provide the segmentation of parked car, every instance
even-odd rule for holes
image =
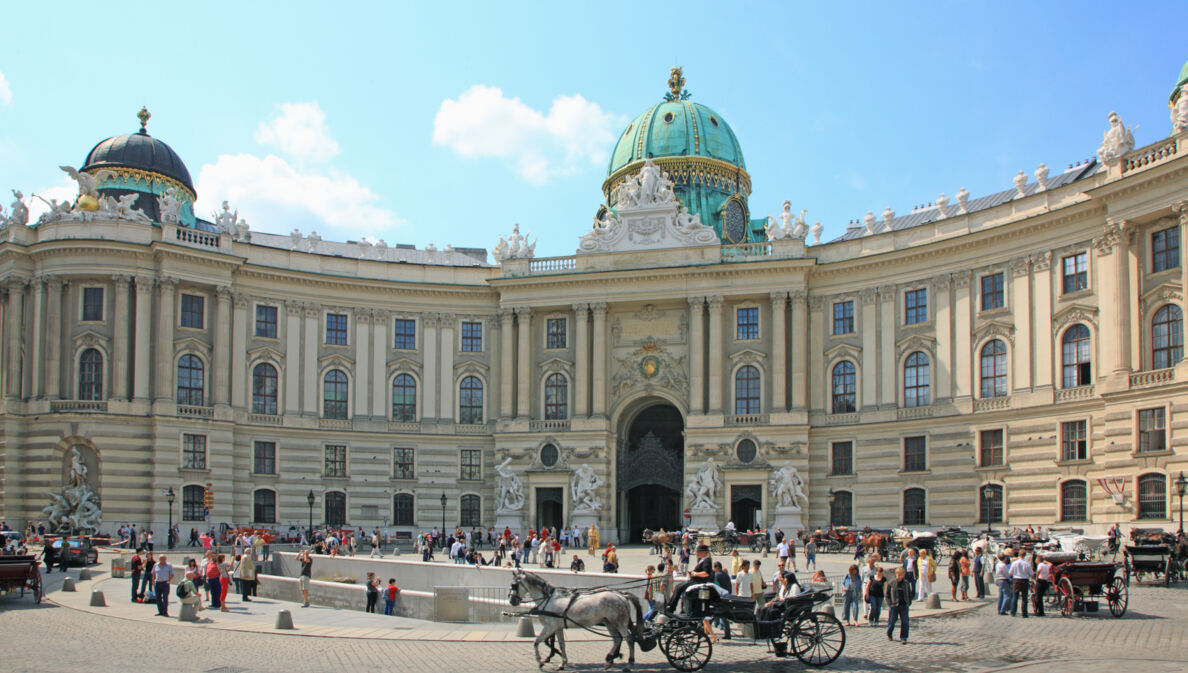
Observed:
[[[98,562],[98,550],[93,546],[89,540],[72,538],[65,541],[67,545],[68,565],[78,565],[82,566],[94,564]],[[52,546],[61,554],[63,540],[59,539],[52,542]]]

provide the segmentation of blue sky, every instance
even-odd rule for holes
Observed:
[[[98,140],[137,129],[135,112],[146,104],[153,114],[148,130],[180,153],[197,183],[202,216],[228,198],[255,229],[280,233],[315,229],[328,240],[380,237],[388,242],[489,248],[517,222],[538,237],[537,255],[571,255],[602,199],[600,188],[614,141],[628,121],[661,98],[670,66],[682,64],[692,98],[713,108],[732,125],[742,145],[754,189],[750,202],[753,216],[775,214],[784,198],[826,227],[825,240],[841,234],[849,220],[890,207],[900,213],[965,186],[973,197],[1007,188],[1018,169],[1031,175],[1041,161],[1055,172],[1093,155],[1115,109],[1143,146],[1169,134],[1167,97],[1188,54],[1172,27],[1185,25],[1188,9],[1182,2],[808,3],[205,3],[129,5],[6,3],[0,53],[0,202],[7,206],[11,188],[51,195],[71,191],[57,165],[80,163]]]

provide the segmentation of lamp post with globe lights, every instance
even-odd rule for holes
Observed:
[[[169,509],[169,522],[167,532],[167,546],[171,551],[174,547],[175,541],[173,532],[172,517],[172,508],[176,496],[174,491],[171,486],[165,494]]]
[[[443,548],[444,548],[446,536],[445,530],[446,526],[446,512],[447,498],[443,490],[440,497],[440,501],[442,509],[442,526],[440,539],[441,539]]]
[[[312,508],[315,502],[316,497],[312,490],[310,490],[307,496],[307,501],[309,509],[309,524],[307,536],[307,540],[312,544],[313,539],[312,528]]]
[[[982,487],[982,495],[984,503],[984,515],[986,522],[986,535],[988,539],[992,533],[991,529],[992,513],[992,502],[994,498],[993,490],[987,485]]]
[[[1185,493],[1188,491],[1188,480],[1182,470],[1174,483],[1179,499],[1179,533],[1183,535],[1184,529],[1183,506]]]

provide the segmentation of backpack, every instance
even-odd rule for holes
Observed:
[[[177,586],[176,590],[176,594],[178,598],[184,598],[188,596],[188,590],[184,582]]]

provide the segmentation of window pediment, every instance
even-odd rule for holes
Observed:
[[[1153,287],[1142,295],[1141,302],[1144,316],[1157,306],[1169,303],[1178,303],[1182,305],[1183,299],[1183,294],[1178,284],[1166,282]]]
[[[348,370],[352,370],[355,363],[354,359],[338,353],[334,353],[319,358],[318,362],[320,372],[328,368],[339,368]]]
[[[840,360],[845,359],[850,359],[860,363],[862,351],[861,347],[854,346],[846,343],[840,343],[824,352],[826,361],[831,365]]]
[[[76,350],[85,348],[94,347],[100,348],[106,352],[106,348],[109,342],[109,338],[99,333],[92,330],[86,330],[73,337],[73,343]]]
[[[1086,323],[1093,326],[1096,332],[1098,308],[1086,305],[1074,303],[1056,313],[1053,317],[1053,334],[1057,335],[1070,325],[1078,323]]]
[[[188,337],[175,341],[175,353],[192,352],[196,352],[208,354],[211,348],[209,344],[195,337]]]
[[[258,360],[270,362],[274,364],[283,364],[285,360],[284,354],[280,351],[274,348],[267,346],[247,350],[247,358],[250,363]]]
[[[749,364],[761,364],[765,362],[767,356],[763,353],[757,350],[749,348],[745,348],[734,353],[729,356],[731,362],[734,366]]]
[[[420,375],[421,371],[421,363],[406,357],[401,357],[388,361],[386,364],[389,371],[402,372],[409,372]]]
[[[896,346],[896,360],[900,360],[908,353],[916,351],[923,351],[930,355],[930,359],[934,355],[936,342],[935,338],[930,336],[917,334],[908,337],[899,341]]]
[[[1013,345],[1014,341],[1015,328],[1012,324],[996,320],[992,320],[979,327],[975,333],[974,343],[982,343],[993,338],[1001,338]]]
[[[468,359],[457,362],[454,366],[455,373],[478,374],[484,376],[489,371],[489,367],[481,361],[473,359]]]
[[[572,378],[574,368],[572,363],[562,358],[553,357],[541,363],[539,367],[540,371],[548,373],[559,372],[563,372]]]

